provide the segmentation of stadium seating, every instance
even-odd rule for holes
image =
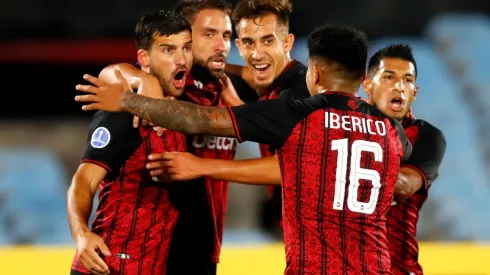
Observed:
[[[5,148],[0,151],[0,229],[0,245],[7,244],[57,244],[71,242],[71,237],[66,218],[66,177],[63,169],[57,159],[47,152],[33,148]]]

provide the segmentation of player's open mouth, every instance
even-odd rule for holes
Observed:
[[[187,70],[181,70],[174,74],[173,79],[173,83],[176,88],[183,88],[185,85],[186,76]]]
[[[403,108],[403,99],[400,97],[394,97],[391,101],[391,108],[395,111],[401,111]]]
[[[253,64],[253,67],[259,79],[268,77],[267,76],[267,73],[271,66],[270,64]]]
[[[216,70],[223,70],[225,67],[225,59],[223,58],[213,58],[215,59],[211,59],[209,64],[210,64],[211,69]]]

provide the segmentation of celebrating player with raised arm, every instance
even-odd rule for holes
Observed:
[[[401,159],[410,157],[411,147],[402,127],[398,122],[383,115],[380,111],[355,96],[363,79],[367,57],[367,42],[363,33],[353,29],[326,25],[315,30],[308,38],[309,57],[307,79],[309,91],[315,96],[307,99],[288,102],[280,100],[270,100],[229,108],[208,108],[187,103],[152,99],[135,94],[120,84],[108,84],[85,74],[85,78],[96,86],[78,85],[76,89],[90,94],[76,97],[77,101],[92,103],[83,107],[84,110],[101,109],[114,112],[127,111],[163,127],[193,134],[207,134],[238,137],[241,141],[248,140],[268,144],[277,149],[283,182],[284,231],[286,248],[286,274],[327,274],[340,271],[345,274],[392,274],[386,234],[386,215],[392,200]],[[116,69],[117,76],[124,82],[120,72]]]

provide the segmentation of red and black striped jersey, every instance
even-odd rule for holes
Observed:
[[[419,217],[419,212],[427,199],[429,188],[434,180],[438,178],[438,171],[443,159],[446,148],[446,142],[443,133],[438,129],[424,120],[416,119],[411,117],[404,120],[403,123],[407,137],[413,146],[411,157],[406,161],[402,163],[401,167],[408,167],[419,172],[423,180],[423,185],[417,192],[404,201],[393,205],[388,212],[387,220],[388,238],[391,256],[393,273],[396,275],[403,275],[407,274],[416,275],[423,275],[423,270],[418,261],[419,248],[416,235],[417,231],[417,224]]]
[[[282,177],[284,238],[286,247],[286,274],[335,274],[369,275],[392,274],[386,229],[386,214],[393,199],[394,187],[402,157],[410,155],[411,148],[401,124],[385,116],[377,109],[352,95],[338,92],[327,92],[306,99],[293,101],[269,100],[230,108],[230,114],[234,120],[235,130],[240,141],[253,141],[268,144],[277,149]]]
[[[149,172],[145,167],[148,155],[152,153],[160,153],[168,151],[186,151],[186,144],[185,135],[174,131],[166,131],[160,138],[153,129],[144,127],[132,128],[132,115],[125,113],[110,113],[101,111],[95,114],[91,123],[86,147],[82,162],[88,162],[96,164],[106,169],[108,173],[105,179],[99,186],[99,203],[94,221],[92,225],[92,231],[102,237],[113,255],[104,259],[109,266],[111,274],[141,275],[146,274],[165,274],[168,251],[172,234],[177,222],[179,213],[174,200],[180,195],[179,185],[168,183],[157,183],[152,180]],[[71,269],[90,274],[83,267],[75,256]]]

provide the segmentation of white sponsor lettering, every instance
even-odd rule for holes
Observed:
[[[337,129],[341,128],[347,131],[353,131],[365,133],[372,135],[386,136],[386,126],[384,121],[374,121],[371,119],[366,119],[361,117],[349,116],[341,116],[335,113],[329,112],[325,112],[325,127],[332,129]]]
[[[193,140],[192,145],[196,148],[202,148],[206,147],[210,149],[227,150],[235,150],[237,143],[235,138],[222,137],[210,136],[195,136]]]

